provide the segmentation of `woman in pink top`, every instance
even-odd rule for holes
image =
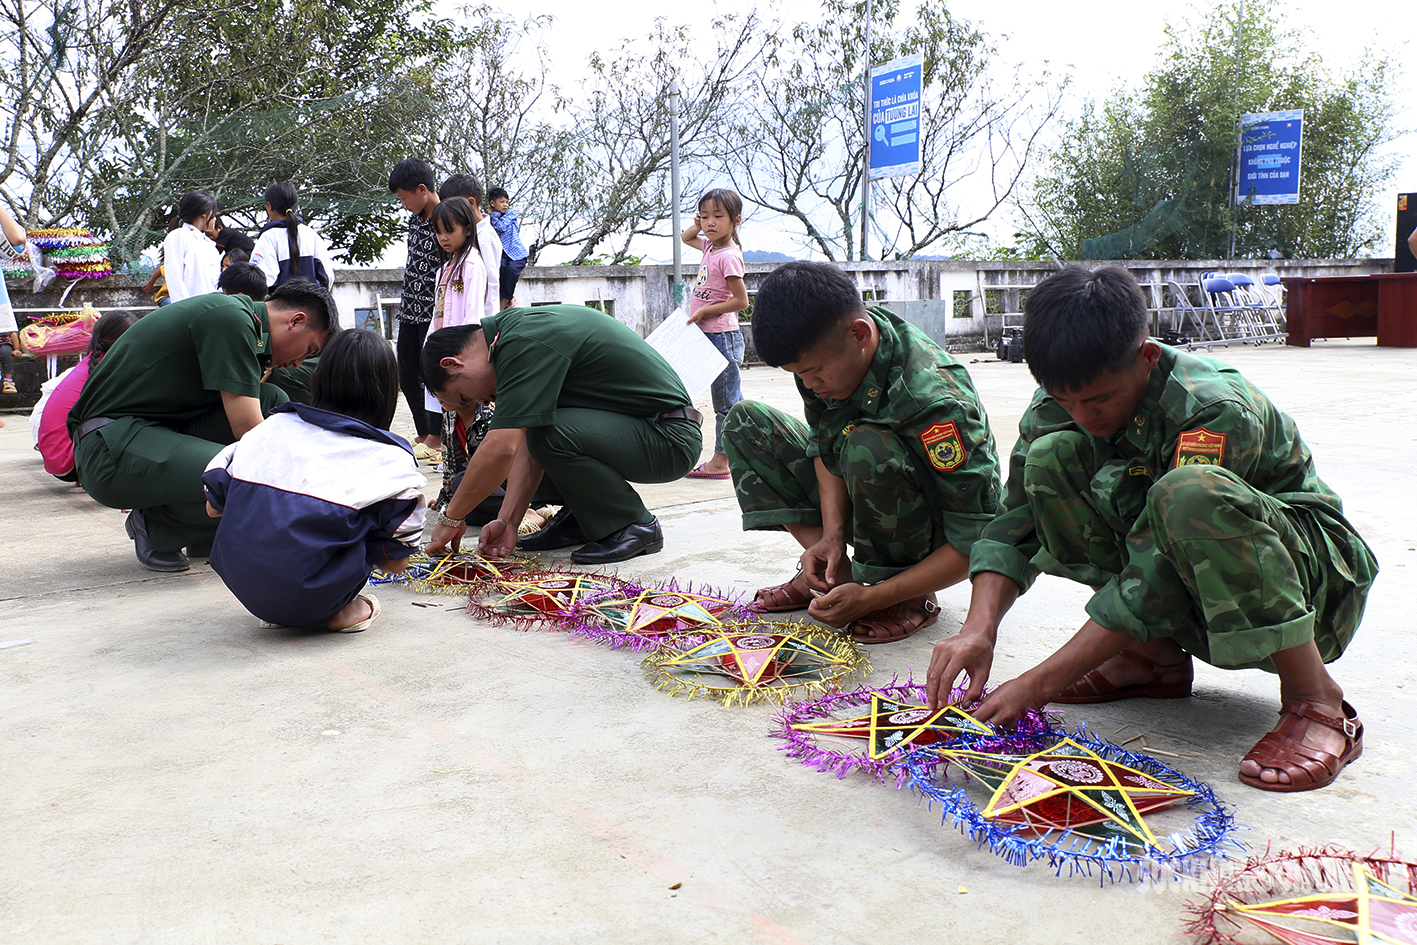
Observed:
[[[127,311],[111,311],[102,316],[95,325],[88,350],[73,370],[68,372],[51,394],[41,415],[37,448],[42,454],[45,470],[65,482],[77,482],[72,443],[66,426],[70,410],[79,397],[83,386],[91,370],[125,331],[138,320],[139,314]]]
[[[712,397],[715,414],[715,443],[713,457],[685,475],[692,479],[726,479],[730,477],[728,461],[722,445],[723,422],[732,406],[743,399],[739,369],[744,357],[744,343],[736,313],[749,307],[744,278],[745,266],[737,231],[742,221],[742,197],[730,189],[713,189],[702,195],[694,221],[682,234],[683,243],[701,248],[704,254],[696,281],[690,295],[690,324],[697,324],[729,362],[712,386]]]

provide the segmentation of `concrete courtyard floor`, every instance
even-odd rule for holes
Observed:
[[[0,643],[34,641],[0,649],[0,941],[21,943],[571,943],[1176,942],[1197,881],[1144,886],[1056,876],[1041,865],[1019,869],[974,846],[908,791],[820,774],[785,758],[769,736],[774,710],[672,698],[646,685],[638,657],[553,633],[515,631],[471,619],[452,600],[381,588],[384,616],[358,635],[260,630],[204,562],[182,575],[155,575],[136,564],[119,514],[44,474],[21,416],[0,429],[0,523],[9,547],[0,564]],[[1109,734],[1126,722],[1154,748],[1191,755],[1168,761],[1211,785],[1235,813],[1251,848],[1324,843],[1417,850],[1413,727],[1417,677],[1410,638],[1417,587],[1417,434],[1410,405],[1417,396],[1417,352],[1338,340],[1310,348],[1217,348],[1296,418],[1327,480],[1383,565],[1360,632],[1335,672],[1367,726],[1366,752],[1331,789],[1309,794],[1262,794],[1235,780],[1237,760],[1274,721],[1278,685],[1262,671],[1226,672],[1200,665],[1193,699],[1069,708],[1065,719]],[[790,575],[796,551],[785,534],[743,534],[729,483],[685,481],[643,489],[665,525],[666,551],[622,566],[624,576],[700,582],[747,592]],[[1056,648],[1081,622],[1086,590],[1044,577],[1007,618],[995,679],[1014,676]],[[941,622],[904,643],[871,649],[873,686],[923,673],[933,643],[955,633],[967,607],[967,587],[944,591]],[[1023,364],[970,364],[1004,456],[1034,385]],[[762,367],[744,372],[746,396],[796,409],[789,375]]]

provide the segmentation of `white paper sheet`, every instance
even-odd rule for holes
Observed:
[[[698,326],[687,324],[688,312],[683,306],[672,312],[646,339],[669,363],[679,376],[691,398],[697,399],[707,391],[713,382],[726,368],[728,361]]]

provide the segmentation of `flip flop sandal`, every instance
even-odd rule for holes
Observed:
[[[357,595],[357,599],[363,599],[371,605],[371,613],[367,618],[351,626],[339,629],[340,633],[354,633],[366,630],[381,613],[381,608],[377,599],[372,594],[361,593]]]
[[[684,478],[692,479],[726,480],[731,478],[731,472],[721,473],[711,473],[706,471],[704,464],[701,464],[686,474]]]
[[[1270,792],[1297,792],[1319,789],[1331,784],[1348,764],[1362,755],[1364,728],[1354,708],[1346,700],[1341,704],[1345,718],[1336,718],[1318,713],[1308,701],[1283,704],[1278,711],[1283,720],[1278,728],[1264,735],[1242,760],[1253,760],[1262,767],[1281,770],[1289,776],[1290,784],[1264,782],[1261,777],[1239,774],[1239,780],[1252,787]],[[1345,738],[1345,748],[1340,756],[1303,744],[1303,737],[1314,722],[1342,733]]]
[[[779,585],[763,588],[756,592],[751,608],[757,612],[768,613],[788,612],[807,608],[812,598],[808,591],[798,589],[793,583],[803,572],[799,569],[792,579]]]
[[[846,628],[854,641],[863,644],[878,644],[898,642],[911,636],[920,630],[937,622],[940,609],[932,594],[903,601],[854,621]],[[868,627],[887,630],[887,636],[869,634]],[[923,611],[924,617],[914,627],[910,626],[911,621]]]
[[[1114,685],[1097,669],[1092,670],[1053,698],[1051,702],[1065,704],[1097,704],[1133,698],[1171,699],[1189,697],[1192,692],[1194,669],[1190,660],[1185,663],[1184,678],[1173,682],[1161,683],[1158,677],[1179,674],[1182,670],[1165,668],[1145,656],[1124,649],[1120,655],[1150,671],[1154,676],[1149,682],[1119,687]]]

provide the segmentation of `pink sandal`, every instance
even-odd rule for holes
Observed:
[[[684,478],[691,479],[726,480],[731,478],[731,472],[719,473],[711,473],[706,471],[705,464],[701,464],[686,474]]]

